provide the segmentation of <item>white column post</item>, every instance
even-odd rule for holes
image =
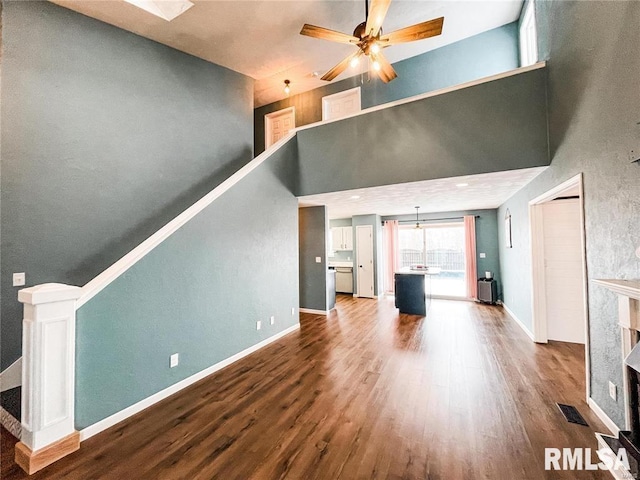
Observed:
[[[79,448],[79,434],[74,428],[75,372],[75,304],[81,293],[80,287],[59,284],[45,284],[20,290],[18,298],[24,305],[23,336],[22,407],[22,439],[16,446],[16,461],[27,473],[32,474]]]

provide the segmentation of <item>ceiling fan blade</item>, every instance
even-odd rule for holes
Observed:
[[[378,62],[380,66],[380,70],[375,70],[380,78],[384,83],[388,83],[398,77],[395,71],[392,66],[383,54],[381,53],[376,54],[375,58]]]
[[[366,24],[365,35],[370,35],[373,37],[377,36],[379,32],[391,2],[391,0],[372,0],[371,2]]]
[[[360,41],[357,37],[321,27],[308,24],[305,24],[300,32],[301,35],[322,39],[345,44],[354,44]]]
[[[386,46],[420,40],[436,36],[441,34],[444,20],[444,16],[439,18],[424,22],[398,30],[382,36],[380,42],[382,46]]]
[[[358,58],[362,54],[362,50],[358,49],[356,52],[350,55],[343,60],[326,73],[321,79],[326,81],[330,81],[337,77],[341,73],[348,68],[351,62],[354,58]]]

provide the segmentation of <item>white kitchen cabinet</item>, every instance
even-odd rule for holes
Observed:
[[[331,247],[332,251],[353,251],[353,231],[351,226],[346,226],[344,227],[331,227]]]

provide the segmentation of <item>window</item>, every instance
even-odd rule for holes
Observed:
[[[441,274],[431,277],[431,291],[433,296],[466,298],[465,261],[465,240],[464,223],[455,223],[424,225],[419,230],[412,226],[404,226],[399,228],[400,267],[410,267],[414,265],[424,265],[441,268]]]
[[[538,62],[537,47],[537,39],[535,13],[534,0],[530,0],[525,6],[522,16],[522,20],[520,28],[520,48],[521,66],[528,66]]]

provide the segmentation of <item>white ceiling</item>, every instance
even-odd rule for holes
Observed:
[[[488,209],[497,208],[524,186],[545,170],[547,167],[532,168],[459,177],[432,180],[305,196],[299,197],[299,206],[327,205],[329,219],[346,218],[356,215],[377,214],[383,216],[392,215],[415,214],[415,206],[420,206],[420,213],[434,213],[478,209]],[[469,186],[456,186],[465,183]]]
[[[304,22],[352,34],[354,27],[364,20],[364,0],[192,0],[195,5],[170,23],[121,0],[50,0],[55,3],[193,55],[255,78],[255,107],[284,98],[283,81],[290,78],[293,95],[327,84],[311,74],[315,71],[324,73],[353,51],[354,47],[301,36],[299,32]],[[384,52],[392,63],[460,40],[514,21],[518,18],[523,0],[394,0],[383,25],[384,31],[388,33],[400,28],[441,16],[445,17],[442,35],[431,39],[391,47]],[[345,78],[356,73],[352,70],[342,74],[338,79]]]

